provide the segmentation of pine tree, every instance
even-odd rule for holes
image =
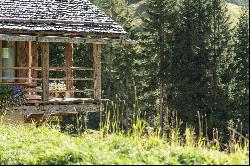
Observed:
[[[154,111],[159,110],[160,118],[160,125],[162,129],[164,124],[163,120],[164,116],[164,110],[167,109],[167,100],[168,78],[169,73],[168,69],[169,63],[169,58],[172,53],[172,44],[174,37],[173,33],[177,22],[178,14],[178,1],[174,0],[148,0],[147,5],[147,15],[145,19],[144,29],[145,33],[142,37],[142,47],[144,48],[140,57],[139,62],[142,68],[140,73],[142,89],[141,93],[145,98],[142,99],[144,103],[147,107],[146,110],[148,114],[156,115]],[[158,105],[158,108],[154,106],[157,101]]]
[[[235,99],[234,108],[236,110],[234,113],[234,121],[238,127],[244,127],[243,128],[245,134],[249,134],[249,11],[246,7],[242,7],[241,13],[237,27],[235,35],[235,51],[236,55],[235,57],[236,65],[234,66],[235,76],[235,82],[236,86],[234,90]],[[241,122],[243,126],[242,126],[238,123],[236,122]]]
[[[227,3],[223,0],[211,0],[211,4],[210,8],[211,12],[211,32],[210,36],[208,40],[209,64],[208,73],[210,74],[209,79],[210,84],[208,87],[209,97],[206,101],[207,108],[208,110],[206,112],[208,116],[208,125],[212,128],[220,128],[220,130],[227,130],[227,124],[230,118],[232,111],[230,107],[230,98],[231,94],[230,89],[231,85],[231,81],[233,78],[230,66],[234,66],[233,53],[232,33],[231,24],[227,8]]]
[[[211,32],[211,22],[210,13],[208,10],[210,3],[206,0],[184,0],[181,6],[180,23],[176,31],[175,41],[174,46],[174,53],[171,59],[171,80],[173,85],[171,91],[170,104],[177,110],[180,117],[185,123],[189,123],[193,126],[197,126],[198,119],[194,117],[196,117],[198,111],[205,113],[206,106],[204,105],[204,101],[208,94],[208,87],[209,75],[207,74],[207,70],[210,61],[208,52],[207,41]]]
[[[228,100],[230,83],[232,77],[229,66],[233,63],[232,45],[232,36],[230,26],[229,17],[227,13],[225,1],[221,0],[187,0],[182,2],[181,15],[181,20],[176,32],[174,54],[171,58],[171,81],[173,81],[171,92],[170,104],[177,109],[182,120],[198,128],[198,121],[197,114],[198,112],[207,117],[208,125],[209,129],[221,127],[225,130],[229,114],[228,110],[229,108]]]
[[[135,109],[134,103],[136,103],[136,98],[134,94],[134,83],[133,66],[135,54],[135,49],[133,45],[108,44],[110,45],[103,45],[102,49],[103,51],[102,75],[103,97],[115,102],[116,100],[122,101],[123,104],[118,104],[120,108],[119,113],[123,114],[125,118],[125,127],[128,128],[128,119],[131,113],[132,114],[131,110]],[[123,26],[127,33],[125,37],[129,39],[136,39],[136,33],[131,24],[132,20],[131,15],[128,8],[127,0],[102,0],[93,2],[103,9],[106,14],[110,16],[113,20]],[[125,106],[125,112],[123,111]]]
[[[130,53],[132,49],[127,48],[125,49],[124,45],[120,46],[115,44],[110,44],[108,45],[103,45],[102,49],[103,51],[103,63],[103,88],[104,92],[103,97],[113,100],[117,94],[122,94],[119,96],[124,96],[122,91],[119,91],[124,88],[120,84],[125,77],[123,76],[125,75],[130,75],[129,70],[127,70],[132,63],[131,63],[130,58],[126,58]],[[131,22],[131,16],[128,10],[127,4],[127,0],[93,0],[93,4],[94,3],[101,8],[105,10],[103,11],[108,15],[116,22],[123,26],[128,33],[126,36],[128,38],[134,38],[133,33],[134,34],[133,30],[130,24]],[[125,68],[125,70],[120,70],[121,67]],[[129,62],[125,62],[124,59],[129,60]],[[123,74],[123,72],[127,72],[127,74]],[[125,50],[128,50],[128,52],[125,52]],[[127,65],[125,64],[128,63]]]

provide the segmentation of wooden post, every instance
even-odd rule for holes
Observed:
[[[31,67],[36,67],[38,66],[37,62],[38,64],[37,57],[37,42],[30,41],[29,44],[29,59],[28,57],[29,61],[28,66],[32,68],[33,69],[29,69],[28,76],[29,79],[30,77],[29,83],[31,83],[33,87],[34,85],[36,88],[37,84],[37,81],[31,78],[37,78],[37,73],[35,69]],[[38,94],[35,92],[30,92],[30,94],[34,95]]]
[[[99,44],[93,44],[93,56],[94,64],[93,62],[94,74],[94,98],[97,99],[101,99],[101,45]]]
[[[73,76],[73,72],[71,67],[73,67],[73,45],[72,43],[68,43],[65,45],[66,55],[66,68],[67,66],[66,75],[66,79],[67,77],[66,84],[66,98],[72,98],[74,97],[74,93],[69,91],[72,90],[73,90],[73,79],[72,81]]]
[[[33,42],[29,43],[31,44],[30,48],[31,46],[31,60],[32,58],[31,62],[32,60],[31,67],[38,67],[38,63],[37,52],[37,42]],[[32,69],[31,72],[31,78],[37,78],[37,73],[35,69]],[[34,81],[35,83],[37,82],[35,81]]]
[[[32,67],[32,59],[31,46],[31,42],[29,42],[29,48],[28,61],[28,67]],[[31,69],[29,69],[28,72],[28,78],[29,78],[33,78],[31,76]],[[32,80],[30,79],[29,81],[31,84]]]
[[[0,68],[2,67],[3,67],[2,62],[2,41],[0,41]],[[2,70],[0,69],[0,78],[0,82],[2,82]]]
[[[45,101],[49,101],[49,43],[40,43],[41,54],[42,62],[42,91],[43,89],[42,96],[42,100]]]

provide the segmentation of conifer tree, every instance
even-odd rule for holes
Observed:
[[[132,67],[134,62],[135,53],[135,49],[133,45],[108,44],[110,45],[103,45],[102,49],[103,51],[103,72],[102,76],[103,80],[102,84],[103,86],[103,97],[111,100],[112,101],[116,101],[118,97],[122,102],[126,106],[122,106],[121,110],[125,107],[125,111],[119,111],[122,114],[124,114],[126,123],[125,126],[128,127],[128,118],[129,114],[128,110],[133,110],[135,106],[134,105],[136,99],[134,92],[134,79]],[[112,18],[116,22],[123,26],[127,33],[125,38],[134,39],[135,41],[136,35],[135,31],[131,25],[132,20],[128,8],[127,0],[102,0],[93,2],[106,11],[103,11]]]
[[[129,67],[131,63],[132,65],[130,58],[132,57],[126,57],[131,54],[131,48],[126,48],[125,50],[125,47],[113,44],[108,44],[110,45],[105,45],[101,48],[103,48],[103,88],[104,92],[103,97],[113,100],[115,98],[116,94],[122,94],[119,96],[124,96],[122,91],[118,91],[124,88],[120,86],[120,82],[125,78],[124,75],[130,75],[129,70],[127,70]],[[133,35],[134,33],[132,28],[130,24],[131,24],[131,16],[128,10],[127,4],[127,0],[94,0],[93,2],[98,6],[103,9],[105,13],[111,17],[112,19],[118,23],[123,26],[128,33],[126,37],[128,38],[132,38],[133,40]],[[123,67],[122,71],[119,69]],[[126,49],[129,52],[125,52]],[[123,73],[126,72],[127,74]]]
[[[235,52],[236,56],[235,57],[236,65],[234,66],[235,76],[235,80],[234,80],[236,87],[235,85],[234,94],[235,95],[234,102],[235,100],[234,107],[235,111],[234,114],[234,121],[238,127],[242,127],[245,134],[249,134],[249,11],[246,7],[242,7],[241,12],[241,14],[238,22],[236,31],[235,36]],[[239,124],[236,123],[241,121],[243,126],[242,126],[238,123]]]
[[[208,86],[209,76],[207,72],[210,60],[209,61],[208,42],[209,35],[211,32],[211,22],[210,13],[208,10],[210,3],[206,0],[184,0],[181,6],[180,23],[176,31],[174,47],[174,54],[171,58],[171,80],[173,85],[171,91],[170,104],[177,110],[180,117],[183,121],[197,127],[196,122],[198,121],[196,117],[198,111],[205,112],[205,107],[204,101],[208,95]]]
[[[198,128],[198,120],[197,116],[198,112],[205,116],[206,116],[210,129],[214,128],[223,127],[225,129],[229,116],[228,107],[229,109],[228,99],[231,76],[229,66],[233,63],[232,56],[233,58],[232,47],[232,36],[230,26],[229,18],[224,0],[187,0],[182,2],[181,15],[181,20],[176,33],[174,51],[175,54],[171,57],[171,81],[173,81],[173,89],[172,87],[170,102],[173,107],[177,109],[182,120]]]
[[[231,81],[233,77],[230,66],[234,65],[234,61],[233,59],[234,55],[233,51],[232,34],[231,24],[227,8],[227,3],[223,0],[211,0],[211,4],[210,8],[211,14],[211,32],[208,39],[209,65],[207,72],[209,73],[209,81],[210,85],[208,87],[209,98],[206,100],[208,120],[208,125],[212,128],[220,128],[220,131],[227,129],[227,124],[230,119],[231,114],[230,105],[230,99],[231,93],[230,89],[231,85]]]
[[[176,26],[178,15],[178,1],[174,0],[147,0],[147,15],[145,19],[144,18],[145,23],[144,25],[145,35],[142,36],[143,40],[142,42],[142,46],[144,49],[140,58],[140,62],[143,69],[142,70],[143,72],[141,76],[143,82],[142,84],[143,88],[141,93],[146,97],[144,101],[147,105],[147,112],[156,113],[151,111],[159,109],[160,119],[160,124],[161,128],[164,128],[163,120],[165,115],[164,114],[164,110],[167,110],[167,98],[168,80],[169,70],[168,72],[169,64],[169,58],[172,53],[172,43],[174,39],[173,33]],[[158,108],[154,108],[156,101],[158,104]]]

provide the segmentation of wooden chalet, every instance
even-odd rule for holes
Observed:
[[[67,114],[76,114],[83,111],[98,111],[102,100],[101,91],[101,45],[109,43],[134,43],[130,40],[126,40],[124,36],[126,33],[124,29],[101,11],[88,0],[0,0],[0,86],[7,85],[18,85],[26,87],[29,92],[29,95],[23,106],[15,108],[24,114],[27,122],[37,116],[59,116]],[[74,43],[91,43],[93,49],[92,53],[93,63],[93,67],[90,68],[82,66],[73,66],[74,58],[73,54],[74,50]],[[52,43],[64,43],[66,67],[50,67],[49,62],[50,53],[49,46]],[[93,94],[91,98],[75,98],[74,94],[85,90],[74,90],[74,82],[78,80],[87,81],[92,81],[92,88]],[[62,80],[66,82],[65,97],[61,98],[50,96],[50,81],[58,81]],[[93,78],[74,78],[73,71],[88,71],[93,72]],[[65,72],[66,78],[50,78],[48,73],[58,71]]]

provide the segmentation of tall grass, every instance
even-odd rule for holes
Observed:
[[[228,143],[223,143],[219,133],[218,129],[212,129],[212,138],[209,139],[208,135],[208,131],[206,115],[203,115],[198,112],[197,113],[199,128],[197,130],[191,126],[186,125],[184,132],[181,132],[181,128],[182,122],[178,117],[177,112],[169,113],[168,114],[172,120],[171,124],[168,120],[166,120],[166,125],[170,128],[164,131],[162,136],[161,134],[163,129],[159,127],[152,128],[141,116],[138,101],[135,94],[135,99],[136,103],[130,113],[131,118],[127,121],[130,121],[127,130],[124,130],[122,123],[124,117],[121,115],[124,115],[122,111],[127,111],[129,110],[120,109],[118,108],[124,107],[120,99],[117,99],[113,102],[106,104],[102,113],[105,115],[104,118],[101,118],[100,129],[100,134],[104,137],[109,134],[121,134],[131,136],[135,139],[139,139],[142,137],[149,137],[153,135],[168,142],[172,146],[183,146],[193,148],[201,148],[213,150],[217,150],[224,151],[228,153],[232,153],[236,152],[240,154],[249,154],[249,139],[243,136],[242,134],[231,128],[229,128],[230,138]],[[169,117],[165,118],[169,119]],[[135,90],[136,93],[136,87]],[[198,131],[198,133],[195,132]]]
[[[187,129],[185,135],[185,141],[181,140],[181,137],[175,138],[174,137],[177,133],[173,130],[170,138],[166,139],[161,135],[159,130],[155,132],[147,133],[143,133],[146,129],[142,122],[139,118],[131,131],[127,133],[114,131],[107,134],[104,128],[109,126],[104,126],[100,132],[91,132],[88,130],[74,138],[69,134],[60,132],[59,126],[54,126],[44,125],[38,128],[36,128],[34,124],[29,127],[14,125],[0,125],[0,164],[184,164],[188,165],[195,164],[222,164],[226,165],[249,164],[248,155],[245,150],[240,147],[236,151],[228,153],[217,151],[215,145],[209,148],[205,146],[199,146],[194,133],[194,129]]]
[[[213,136],[210,140],[207,135],[207,127],[205,117],[198,112],[198,118],[199,128],[197,134],[195,129],[187,125],[183,134],[180,129],[182,124],[176,112],[168,114],[173,115],[171,124],[167,124],[170,128],[164,131],[160,128],[152,128],[141,116],[138,101],[134,106],[127,119],[124,122],[124,116],[128,113],[123,100],[120,100],[117,95],[117,100],[107,103],[103,106],[103,110],[100,114],[100,129],[97,131],[87,129],[88,114],[81,114],[76,121],[76,127],[77,137],[60,131],[59,125],[46,125],[36,128],[34,124],[29,127],[14,125],[7,125],[2,123],[2,115],[0,118],[0,164],[188,164],[186,165],[195,164],[249,164],[249,140],[240,133],[230,127],[230,141],[225,146],[224,151],[220,151],[222,145],[218,130],[214,129],[212,134]]]

